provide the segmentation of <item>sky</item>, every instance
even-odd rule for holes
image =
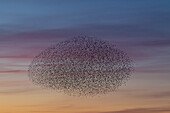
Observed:
[[[0,113],[170,113],[170,107],[170,55],[170,0],[83,0],[11,0],[0,0]],[[54,44],[73,37],[83,35],[90,36],[109,41],[128,54],[134,60],[134,71],[131,78],[126,85],[122,85],[117,91],[104,95],[93,97],[73,97],[47,89],[43,89],[38,86],[33,85],[29,80],[27,70],[33,58],[44,49]]]

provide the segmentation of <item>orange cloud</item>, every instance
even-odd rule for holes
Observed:
[[[30,92],[34,91],[38,91],[38,89],[34,88],[22,88],[18,89],[11,89],[3,91],[0,91],[1,96],[3,94],[8,95],[12,95],[17,94]]]
[[[129,109],[118,111],[110,111],[106,112],[108,111],[104,112],[92,112],[95,113],[169,113],[170,111],[170,107],[164,107],[166,108],[161,107],[163,108],[159,107],[161,108],[139,108]],[[86,112],[89,113],[93,113],[91,112]]]

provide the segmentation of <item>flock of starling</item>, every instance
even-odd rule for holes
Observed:
[[[46,49],[34,58],[32,62],[29,67],[29,75],[28,75],[30,79],[34,84],[42,86],[42,87],[51,88],[57,91],[62,92],[69,95],[80,96],[92,96],[106,93],[115,91],[115,90],[129,79],[131,75],[133,68],[133,64],[131,59],[127,55],[127,54],[115,47],[112,43],[94,38],[90,37],[83,36],[81,37],[77,37],[61,42]]]

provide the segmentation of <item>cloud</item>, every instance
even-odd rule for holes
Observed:
[[[146,97],[153,98],[165,98],[170,97],[170,91],[165,91],[163,92],[159,92],[147,95],[146,96]]]
[[[85,112],[88,113],[169,113],[170,111],[170,107],[161,107],[159,108],[141,108],[127,109],[119,111],[113,111],[99,112]]]
[[[31,88],[27,88],[29,87],[25,88],[22,88],[18,89],[20,88],[16,89],[2,90],[0,92],[1,95],[12,95],[26,93],[35,91],[39,91],[41,89]]]
[[[102,38],[107,38],[115,40],[126,40],[131,39],[132,41],[138,39],[140,39],[140,41],[144,41],[152,39],[153,40],[158,40],[158,41],[148,45],[156,44],[160,44],[159,40],[158,39],[162,40],[163,39],[168,39],[170,35],[170,33],[169,32],[159,31],[152,28],[149,28],[144,25],[143,26],[136,24],[99,24],[95,23],[97,24],[83,24],[68,28],[64,28],[40,30],[34,31],[23,32],[19,32],[14,34],[11,34],[6,36],[2,36],[0,39],[2,42],[2,40],[6,40],[6,41],[10,39],[13,41],[15,38],[15,41],[37,41],[41,42],[53,40],[59,40],[65,38],[70,38],[74,36],[84,34],[82,35],[87,35],[96,36]],[[162,43],[166,43],[168,42],[164,42]]]
[[[149,99],[158,99],[169,98],[170,96],[170,91],[169,90],[165,91],[160,91],[158,92],[154,91],[150,91],[150,89],[121,89],[123,90],[119,89],[118,94],[120,92],[121,93],[122,91],[122,94],[133,98]],[[154,90],[153,88],[152,90]]]
[[[123,42],[118,42],[118,44],[120,44],[122,46],[139,47],[148,47],[146,48],[150,47],[148,48],[153,47],[165,47],[170,46],[170,40],[166,39],[167,40],[155,40],[141,41],[131,41],[127,42],[129,41],[124,42],[122,41]]]
[[[166,68],[165,69],[163,65],[161,68],[161,65],[158,69],[153,66],[155,65],[151,66],[153,65],[148,66],[144,65],[146,66],[141,67],[143,66],[137,67],[136,66],[135,71],[141,73],[150,73],[155,74],[155,73],[159,74],[157,73],[162,74],[166,74],[170,73],[170,70]]]
[[[28,71],[26,70],[3,70],[5,71],[0,71],[0,73],[24,73]]]
[[[15,86],[21,86],[30,85],[30,82],[26,80],[19,80],[21,81],[17,80],[19,81],[0,81],[0,87],[4,87]]]
[[[145,56],[152,55],[150,56],[154,55],[149,53],[160,54],[160,51],[155,52],[150,48],[155,47],[153,48],[158,47],[158,48],[162,47],[166,47],[170,45],[170,39],[169,41],[170,34],[166,32],[166,34],[168,38],[162,37],[165,33],[160,31],[159,33],[157,30],[144,28],[140,26],[136,25],[122,24],[124,25],[116,24],[93,24],[89,25],[87,24],[79,26],[70,28],[56,29],[38,30],[40,31],[24,32],[18,33],[6,36],[4,36],[0,38],[1,42],[1,46],[3,46],[3,51],[4,49],[8,49],[10,51],[17,51],[12,55],[6,54],[8,55],[1,55],[0,58],[28,58],[33,57],[29,54],[34,53],[36,53],[33,51],[40,51],[42,47],[43,48],[47,47],[58,42],[59,41],[79,35],[86,35],[93,36],[104,39],[114,41],[116,45],[126,48],[128,47],[133,48],[132,54],[135,54],[135,48],[141,52],[136,52],[136,56]],[[144,49],[138,48],[135,47],[141,47],[146,48],[147,46],[148,51],[142,51]],[[21,55],[17,55],[19,51]],[[146,52],[150,51],[147,54]]]
[[[136,46],[140,46],[149,47],[157,47],[164,46],[162,47],[166,46],[170,46],[170,40],[155,40],[151,41],[141,42],[136,43]]]
[[[170,108],[139,108],[137,109],[129,109],[121,111],[109,112],[102,112],[105,113],[164,113],[168,112],[166,113],[170,112]]]
[[[148,61],[155,60],[163,64],[167,61],[163,61],[164,57],[170,55],[169,50],[165,49],[165,47],[170,47],[170,41],[168,38],[170,37],[170,33],[166,33],[163,31],[158,31],[155,29],[148,28],[137,24],[84,24],[77,26],[68,28],[52,29],[41,30],[26,32],[22,32],[14,34],[10,34],[5,36],[0,37],[0,45],[4,48],[1,48],[0,60],[1,59],[9,59],[13,61],[14,62],[25,62],[31,62],[31,59],[44,49],[63,40],[79,35],[85,35],[94,36],[101,39],[113,41],[116,45],[127,52],[130,57],[131,57],[137,62]],[[155,73],[167,73],[170,71],[166,70],[165,70],[160,67],[160,69],[157,69],[150,67],[146,69],[139,67],[141,68],[136,70],[140,72]],[[1,71],[0,73],[22,72],[24,71],[10,71],[6,70],[8,71]]]
[[[53,113],[57,111],[55,110],[35,110],[31,111],[27,111],[30,113]]]
[[[0,56],[0,58],[32,58],[34,56],[28,55],[24,55],[16,56],[10,55],[12,56],[8,55],[10,56]]]

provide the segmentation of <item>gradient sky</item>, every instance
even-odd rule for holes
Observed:
[[[170,113],[170,0],[83,0],[4,0],[0,0],[0,113]],[[135,63],[135,70],[131,78],[126,85],[121,86],[116,92],[94,97],[71,97],[61,93],[46,89],[41,89],[40,87],[32,85],[27,76],[28,67],[34,56],[47,47],[57,43],[63,40],[71,38],[80,35],[92,36],[109,41],[128,53]]]

